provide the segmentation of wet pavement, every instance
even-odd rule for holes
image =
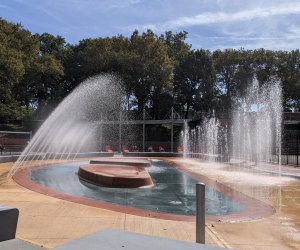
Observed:
[[[174,239],[195,242],[195,222],[177,221],[142,217],[79,204],[58,199],[34,192],[22,187],[14,182],[5,180],[7,173],[12,164],[0,164],[0,203],[20,209],[20,218],[17,231],[17,237],[44,246],[53,247],[72,240],[108,227],[128,231]],[[185,161],[176,158],[170,160],[195,173],[207,176],[211,181],[221,183],[249,196],[254,197],[273,206],[276,210],[275,214],[261,219],[248,221],[215,222],[207,221],[206,230],[206,244],[244,250],[253,249],[263,250],[268,249],[300,249],[300,179],[254,170],[253,168],[240,171],[232,166],[217,164],[211,165],[197,160]],[[282,165],[283,172],[299,175],[298,169],[287,169]]]

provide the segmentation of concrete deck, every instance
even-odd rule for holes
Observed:
[[[13,240],[3,241],[5,242],[0,242],[0,250],[43,250],[47,249],[47,248],[32,244],[25,241],[16,239],[11,239]]]
[[[68,249],[77,250],[87,249],[90,250],[121,250],[125,249],[136,250],[184,250],[220,250],[224,248],[222,248],[209,246],[204,244],[190,243],[182,241],[171,240],[158,237],[147,236],[140,234],[126,232],[118,230],[107,229],[102,231],[89,235],[83,238],[72,241],[70,243],[64,244],[54,249],[61,250],[70,250]]]
[[[52,248],[106,228],[112,228],[128,232],[132,232],[172,239],[195,242],[195,222],[165,220],[154,218],[147,218],[83,205],[58,199],[34,192],[17,185],[13,180],[7,181],[6,176],[13,163],[2,163],[0,167],[0,203],[12,207],[16,207],[21,211],[17,231],[17,237],[44,247]],[[270,217],[247,222],[207,222],[206,229],[206,241],[207,245],[239,249],[300,249],[300,180],[285,177],[273,178],[255,173],[238,174],[226,166],[217,165],[209,168],[203,163],[196,160],[184,161],[175,158],[171,160],[196,173],[205,175],[214,180],[222,183],[258,199],[266,202],[276,208],[276,213]]]

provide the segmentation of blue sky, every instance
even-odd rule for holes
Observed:
[[[135,28],[142,32],[148,28],[152,29],[157,35],[169,30],[177,32],[185,30],[189,33],[187,41],[195,49],[203,48],[212,50],[230,48],[239,48],[252,49],[261,48],[277,50],[291,50],[300,48],[300,0],[295,0],[0,0],[0,16],[6,20],[20,23],[33,33],[42,33],[46,32],[64,37],[68,43],[77,44],[81,39],[112,36],[120,34],[130,36]]]

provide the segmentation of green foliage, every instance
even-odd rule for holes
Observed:
[[[300,50],[289,51],[275,51],[260,49],[255,50],[233,49],[219,50],[212,52],[205,50],[192,50],[191,45],[186,44],[187,32],[172,33],[168,31],[159,36],[148,30],[142,33],[134,31],[130,37],[119,36],[82,40],[76,45],[67,44],[64,38],[46,33],[33,35],[19,24],[10,23],[0,18],[0,119],[2,123],[12,120],[23,120],[37,113],[42,113],[46,110],[50,111],[83,80],[94,75],[106,73],[111,73],[120,77],[124,83],[128,110],[137,110],[140,116],[145,108],[153,118],[162,119],[168,116],[172,106],[178,112],[184,113],[187,118],[190,110],[201,117],[201,113],[214,111],[227,112],[231,110],[232,103],[243,95],[255,76],[261,85],[276,77],[282,81],[284,92],[284,106],[286,110],[293,110],[300,111]]]
[[[127,77],[124,77],[127,88],[135,97],[134,102],[137,104],[138,110],[141,113],[146,104],[151,103],[154,111],[154,116],[156,116],[157,104],[160,95],[164,92],[171,91],[172,85],[172,74],[173,66],[172,61],[168,54],[168,47],[151,31],[149,30],[141,35],[136,30],[132,35],[130,39],[129,54],[130,56],[126,58],[126,65]]]
[[[242,96],[252,80],[254,76],[253,68],[251,66],[251,51],[227,49],[223,51],[218,50],[213,53],[213,63],[215,71],[216,81],[216,87],[218,88],[220,96],[219,95],[219,100],[221,104],[218,109],[223,112],[228,112],[231,110],[232,104],[236,97]]]
[[[177,110],[179,110],[179,107],[185,107],[186,112],[185,117],[188,118],[188,112],[191,108],[196,111],[202,110],[202,111],[206,112],[214,108],[213,103],[216,93],[216,89],[214,85],[214,80],[212,58],[210,51],[200,50],[195,51],[190,51],[186,56],[181,58],[177,67],[176,67],[174,79],[174,91],[176,99],[175,100],[176,106],[178,106]]]
[[[1,103],[0,116],[2,121],[24,119],[42,105],[46,105],[49,101],[57,99],[57,90],[63,75],[64,68],[60,60],[62,59],[62,49],[64,45],[64,41],[62,38],[53,36],[48,34],[38,35],[33,35],[28,31],[23,29],[21,25],[9,23],[1,19],[0,22],[0,62],[0,95]]]
[[[1,99],[0,108],[0,119],[4,121],[12,119],[18,119],[22,118],[22,108],[19,103],[15,98],[15,94],[13,90],[16,85],[20,82],[23,77],[25,72],[25,68],[28,61],[25,53],[30,49],[26,48],[25,44],[29,44],[28,40],[28,32],[21,29],[20,25],[11,24],[1,19],[0,20],[0,101]]]

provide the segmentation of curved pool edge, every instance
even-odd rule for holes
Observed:
[[[153,211],[129,207],[125,206],[102,201],[97,201],[92,199],[66,194],[46,187],[37,183],[30,178],[31,171],[38,168],[47,167],[45,166],[33,166],[26,169],[23,169],[17,172],[12,178],[16,183],[30,190],[44,195],[63,200],[80,204],[94,207],[113,211],[128,214],[144,217],[162,219],[167,220],[184,221],[191,222],[195,221],[195,216],[177,215],[176,214],[160,213],[153,212]],[[47,165],[48,168],[51,165]]]
[[[206,216],[207,220],[222,222],[232,222],[256,220],[264,218],[269,217],[277,212],[274,207],[262,201],[255,198],[249,196],[243,193],[225,185],[219,182],[212,180],[205,176],[195,172],[171,160],[165,160],[165,162],[175,168],[184,172],[188,175],[197,180],[214,189],[235,201],[239,202],[244,206],[244,210],[242,212],[231,214],[219,216]]]
[[[157,212],[115,204],[103,201],[99,201],[83,197],[81,197],[60,192],[46,187],[36,182],[31,179],[31,171],[35,169],[52,166],[56,167],[54,163],[48,165],[38,166],[34,166],[24,169],[18,171],[12,178],[16,183],[32,191],[48,196],[67,201],[117,212],[139,216],[144,217],[178,221],[195,222],[195,216],[181,215]],[[271,206],[263,202],[248,196],[225,185],[211,180],[207,177],[192,171],[170,160],[164,159],[164,161],[173,167],[178,169],[184,172],[200,182],[201,182],[218,191],[223,193],[230,198],[243,204],[245,208],[242,212],[233,214],[214,216],[205,216],[206,222],[233,222],[254,220],[268,217],[275,213],[275,209]]]

